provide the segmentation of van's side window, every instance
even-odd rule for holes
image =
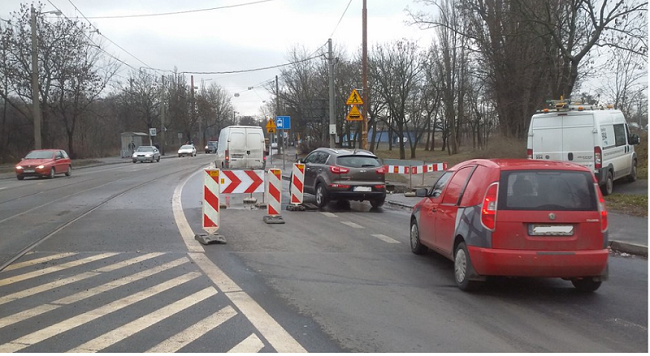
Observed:
[[[625,127],[624,124],[615,124],[614,127],[615,139],[615,143],[617,147],[619,146],[626,145],[627,144]]]

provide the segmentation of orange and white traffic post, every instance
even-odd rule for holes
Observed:
[[[281,215],[281,190],[282,188],[281,169],[269,169],[267,176],[268,187],[266,190],[267,216],[264,216],[263,221],[268,224],[284,224],[284,221]]]
[[[220,171],[219,169],[205,169],[204,172],[203,197],[202,206],[202,227],[207,234],[196,234],[195,238],[203,244],[216,243],[226,243],[225,238],[224,237],[216,233],[220,226],[220,185],[219,181]]]

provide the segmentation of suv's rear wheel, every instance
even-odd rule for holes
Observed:
[[[414,254],[419,255],[425,254],[429,249],[421,243],[419,237],[419,228],[415,219],[411,220],[410,237],[410,243],[411,249]]]
[[[379,199],[374,199],[370,201],[372,207],[374,208],[378,208],[382,206],[383,206],[384,202],[385,202],[385,198],[381,198]]]
[[[572,279],[571,281],[575,288],[583,292],[593,292],[597,290],[601,285],[602,282],[593,278],[583,278],[579,279]]]
[[[605,196],[612,194],[613,190],[613,177],[612,172],[608,170],[606,179],[605,183],[601,188],[602,194]]]
[[[327,196],[327,192],[321,183],[318,183],[316,187],[315,198],[316,196],[316,205],[320,208],[325,207],[323,206],[327,205],[328,200]]]
[[[454,270],[455,280],[457,285],[461,290],[466,291],[471,291],[476,289],[479,285],[480,281],[473,281],[468,278],[474,273],[473,268],[467,248],[464,242],[461,242],[457,247],[454,257]]]

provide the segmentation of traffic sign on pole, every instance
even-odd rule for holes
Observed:
[[[276,128],[275,121],[274,123],[273,119],[269,119],[266,125],[267,133],[275,133]]]
[[[346,102],[347,105],[363,105],[363,101],[356,89],[353,89],[353,90],[348,98]]]
[[[356,105],[353,105],[351,109],[346,118],[347,121],[359,121],[363,120],[363,118],[361,114]]]
[[[278,116],[277,115],[275,124],[277,129],[282,130],[289,130],[291,127],[290,120],[290,116]]]

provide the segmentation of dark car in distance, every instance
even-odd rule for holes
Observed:
[[[206,154],[211,153],[216,153],[218,145],[218,141],[208,141],[205,147],[205,152]]]
[[[378,158],[371,152],[359,149],[344,149],[318,148],[299,161],[305,164],[304,187],[305,192],[315,195],[317,206],[322,208],[331,200],[346,200],[369,201],[373,208],[381,207],[385,200],[386,195],[385,176],[386,170]]]
[[[410,226],[410,243],[412,252],[419,255],[431,249],[454,262],[454,273],[457,286],[462,290],[472,290],[489,276],[559,278],[570,280],[579,291],[594,292],[608,276],[608,219],[603,197],[593,173],[586,167],[566,162],[517,159],[476,159],[457,164],[442,175],[431,189],[420,188],[415,195],[424,198],[413,207]]]
[[[28,153],[15,167],[15,172],[18,180],[23,180],[25,177],[30,176],[54,178],[55,174],[65,174],[67,177],[71,175],[72,166],[71,161],[66,151],[59,149],[45,149],[41,150],[34,150]]]

